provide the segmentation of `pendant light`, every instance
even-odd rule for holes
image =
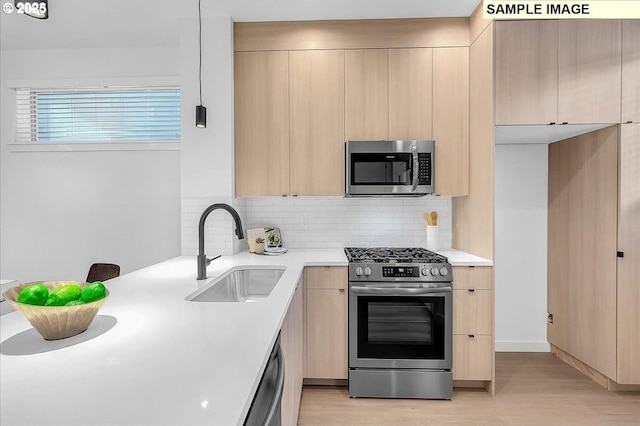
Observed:
[[[199,41],[198,45],[199,51],[199,96],[200,104],[196,108],[196,127],[201,128],[206,128],[206,108],[202,104],[202,29],[201,6],[201,0],[198,0],[198,17]]]

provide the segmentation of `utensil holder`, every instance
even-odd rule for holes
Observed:
[[[437,251],[439,248],[439,230],[437,225],[431,226],[433,225],[426,225],[426,239],[427,241],[426,246],[427,250],[433,251]]]

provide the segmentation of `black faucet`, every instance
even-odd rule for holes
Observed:
[[[206,219],[211,212],[218,209],[223,209],[230,213],[234,220],[236,225],[235,233],[239,239],[244,239],[244,235],[242,227],[242,223],[239,215],[233,207],[223,203],[214,204],[206,208],[202,214],[199,223],[199,253],[197,257],[197,280],[201,280],[206,279],[206,268],[210,263],[213,260],[221,256],[219,255],[209,259],[208,260],[204,252],[204,227]]]

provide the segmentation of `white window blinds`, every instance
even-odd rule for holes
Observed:
[[[171,141],[180,141],[180,90],[176,88],[125,88],[44,90],[18,88],[16,94],[15,143],[73,142],[146,141],[152,142]]]

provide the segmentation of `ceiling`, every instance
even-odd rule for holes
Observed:
[[[179,42],[178,23],[180,18],[197,16],[198,0],[49,0],[49,18],[45,20],[34,19],[23,15],[0,13],[0,49],[52,49],[147,46],[177,46]],[[235,21],[267,21],[357,19],[452,17],[469,16],[481,0],[227,0],[202,0],[202,16],[229,16]]]

